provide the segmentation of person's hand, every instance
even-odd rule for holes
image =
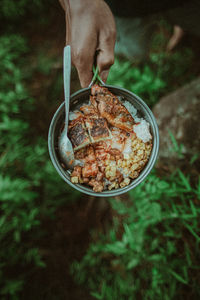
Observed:
[[[92,67],[96,59],[101,79],[105,82],[108,76],[109,70],[114,61],[114,48],[116,36],[116,30],[114,18],[110,9],[103,0],[59,0],[66,13],[66,43],[71,45],[72,57],[72,63],[77,69],[80,81],[82,87],[87,87],[91,81],[93,76]]]

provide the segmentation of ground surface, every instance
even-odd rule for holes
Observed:
[[[70,274],[69,269],[71,262],[76,259],[80,259],[86,250],[90,239],[90,230],[100,227],[102,228],[104,223],[110,219],[109,214],[109,208],[104,199],[81,197],[76,203],[59,209],[56,214],[55,220],[49,221],[44,221],[42,226],[46,233],[39,242],[40,246],[40,250],[46,264],[46,268],[37,269],[31,273],[27,279],[27,282],[21,299],[38,300],[42,299],[55,300],[74,300],[85,299],[89,300],[94,298],[89,295],[87,291],[75,284]]]
[[[64,207],[59,208],[56,214],[55,219],[50,221],[44,220],[42,227],[46,232],[39,242],[40,248],[46,264],[46,268],[36,269],[32,271],[28,277],[21,299],[24,300],[40,300],[44,299],[53,300],[65,300],[94,299],[82,287],[78,287],[74,282],[69,271],[69,266],[73,260],[81,258],[88,246],[90,239],[90,231],[95,228],[103,228],[111,219],[111,214],[108,203],[105,199],[91,198],[82,195],[78,201]],[[62,53],[65,42],[65,23],[64,14],[57,0],[50,14],[50,20],[48,25],[28,26],[26,32],[31,41],[32,51],[30,55],[30,61],[33,66],[38,64],[37,57],[37,53],[41,51],[48,57],[56,59],[55,65],[45,72],[34,72],[29,84],[32,90],[33,96],[36,100],[36,109],[31,116],[31,121],[34,131],[38,131],[45,137],[47,137],[48,127],[53,114],[62,101],[63,97],[63,92],[61,87],[58,94],[54,86],[59,86],[57,79],[62,72]],[[77,75],[73,70],[72,77],[72,93],[81,87],[77,79]],[[60,94],[59,99],[55,100],[54,96]],[[60,86],[63,86],[61,81]]]

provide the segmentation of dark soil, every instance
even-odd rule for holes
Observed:
[[[39,300],[43,299],[54,300],[74,300],[85,299],[89,300],[94,298],[89,295],[87,291],[75,284],[71,275],[70,274],[70,264],[76,259],[80,259],[85,252],[90,241],[90,231],[95,228],[102,229],[110,218],[110,211],[108,203],[106,199],[83,196],[75,203],[58,209],[54,220],[46,220],[43,222],[42,229],[46,232],[44,236],[39,242],[40,251],[46,264],[46,268],[36,268],[26,279],[26,284],[21,299],[27,300]]]

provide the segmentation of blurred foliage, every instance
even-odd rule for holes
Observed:
[[[157,103],[161,96],[177,88],[195,77],[195,73],[189,72],[194,59],[194,54],[191,48],[184,47],[173,52],[166,52],[166,46],[168,39],[162,32],[159,32],[154,34],[151,45],[151,50],[147,59],[147,60],[136,65],[126,60],[116,58],[115,62],[110,71],[107,83],[113,85],[125,88],[140,96],[151,108]],[[169,31],[168,24],[160,20],[159,25],[164,27],[164,28]]]
[[[127,61],[121,61],[116,58],[115,63],[111,69],[107,83],[110,84],[125,88],[129,90],[143,98],[147,104],[151,106],[157,102],[159,98],[160,93],[166,88],[166,83],[162,77],[157,75],[157,71],[154,71],[149,64],[142,66],[132,66],[131,62]]]
[[[118,199],[111,199],[110,203],[112,207],[114,216],[112,224],[105,234],[93,232],[93,240],[85,255],[80,262],[76,261],[72,264],[72,272],[78,283],[88,287],[95,298],[107,300],[162,299],[168,300],[175,299],[198,299],[200,295],[199,283],[200,273],[199,261],[200,221],[198,217],[200,212],[200,180],[193,185],[188,176],[178,170],[168,177],[160,178],[154,170],[145,181],[129,193],[126,200]]]
[[[24,84],[26,74],[23,72],[24,58],[28,50],[26,42],[21,36],[12,34],[0,37],[0,66],[2,74],[0,84],[0,133],[1,137],[0,142],[0,167],[1,171],[0,180],[0,276],[0,298],[3,299],[9,294],[11,299],[16,299],[17,292],[21,290],[23,286],[23,282],[26,272],[22,271],[26,265],[34,264],[39,267],[44,267],[45,265],[41,259],[36,240],[38,239],[37,229],[40,224],[41,220],[44,216],[53,217],[55,211],[58,206],[65,202],[66,196],[72,200],[78,195],[58,177],[50,161],[47,146],[47,141],[41,138],[38,133],[34,133],[29,124],[29,115],[30,111],[34,110],[34,102]],[[15,269],[19,270],[16,275]]]
[[[26,0],[1,0],[1,6],[0,19],[2,19],[7,20],[12,22],[18,21],[27,14],[32,15],[37,15],[43,11],[45,7],[45,5],[47,5],[51,4],[52,0],[46,0],[42,1],[38,0],[34,0],[30,1]]]

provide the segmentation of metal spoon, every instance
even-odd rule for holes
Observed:
[[[68,131],[69,113],[70,93],[70,87],[71,67],[71,48],[68,44],[64,49],[63,73],[64,77],[64,87],[65,107],[65,126],[62,132],[58,142],[58,146],[60,155],[62,160],[68,168],[73,169],[75,161],[74,158],[74,153],[73,149],[72,144],[67,135]]]

